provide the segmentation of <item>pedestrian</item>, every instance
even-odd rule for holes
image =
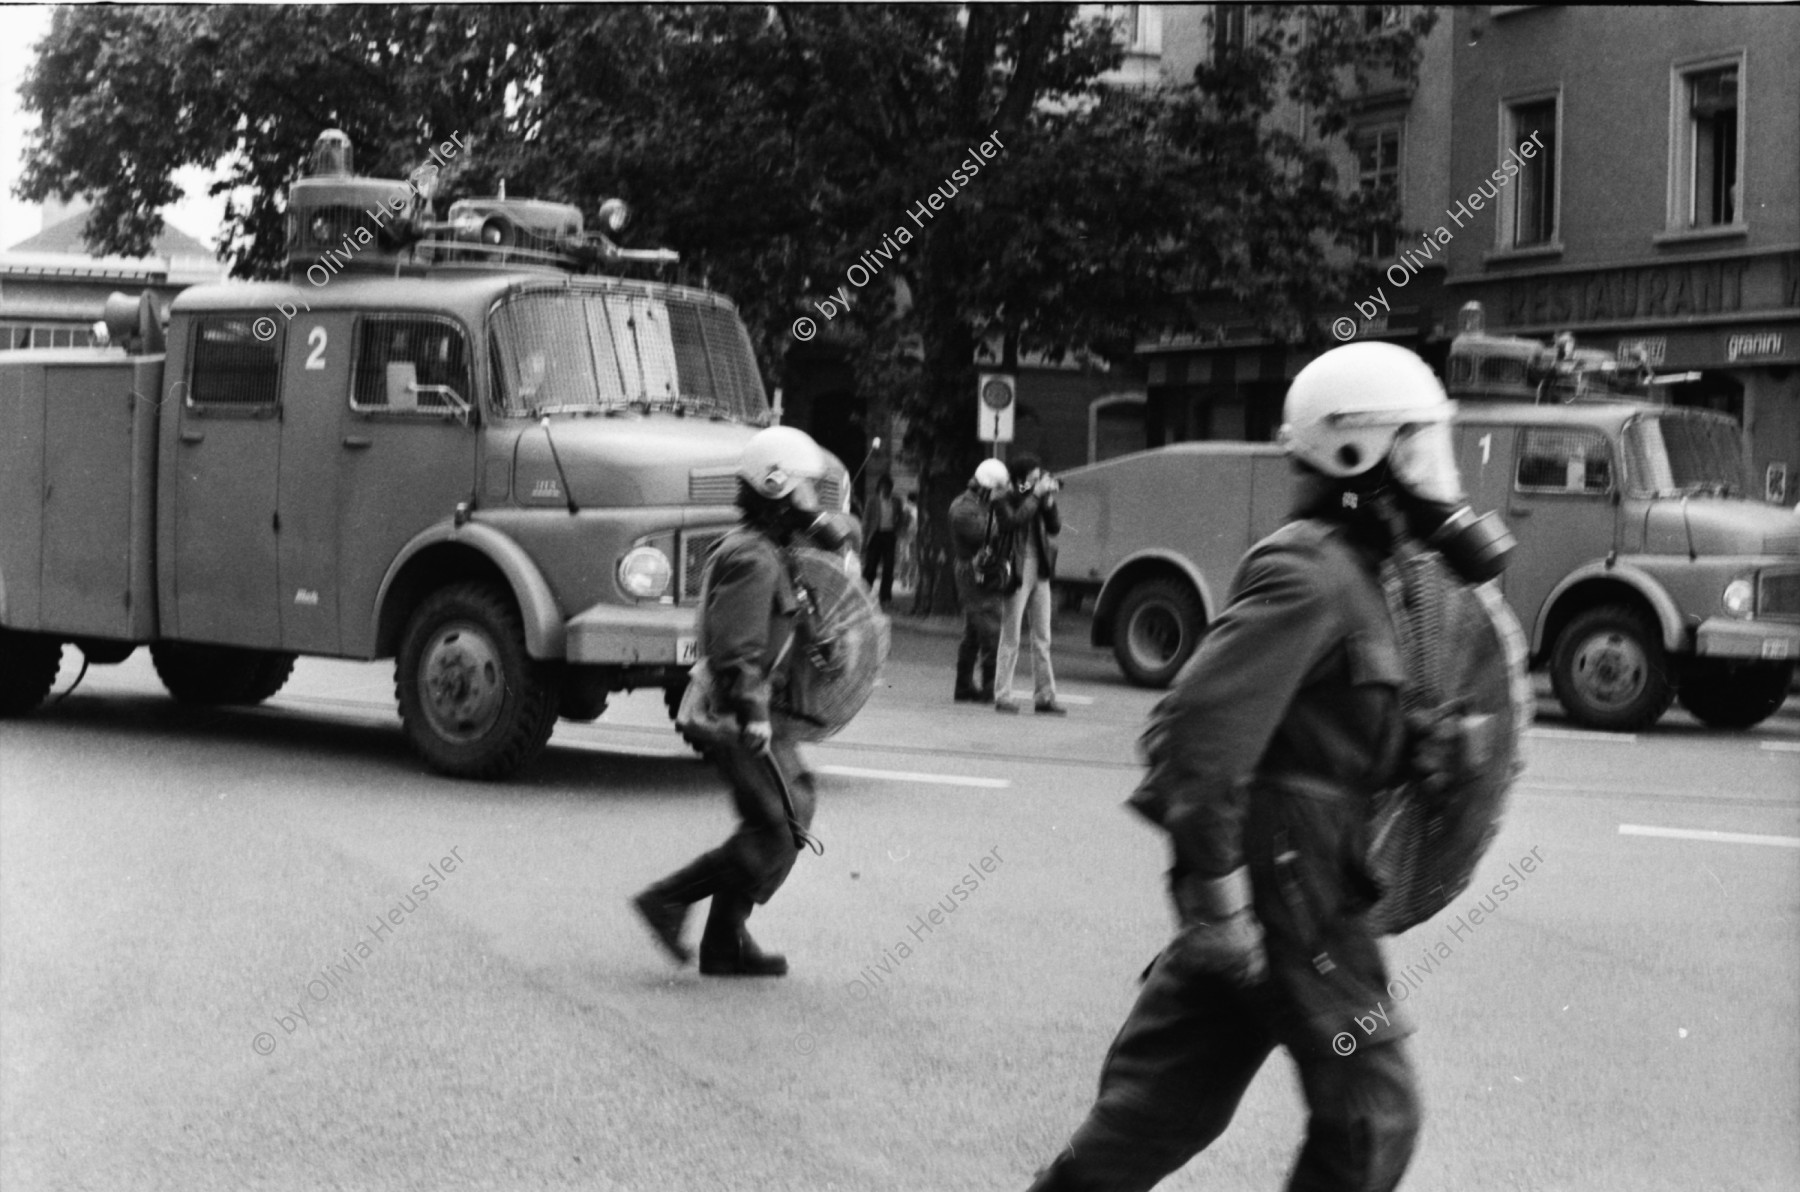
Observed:
[[[876,498],[869,510],[870,532],[863,570],[864,583],[873,586],[878,568],[881,576],[879,598],[883,606],[891,602],[896,558],[897,538],[905,516],[903,503],[895,494],[891,476],[883,475],[877,483]]]
[[[1050,653],[1053,606],[1051,587],[1056,558],[1055,536],[1060,532],[1061,521],[1056,498],[1060,483],[1043,471],[1036,456],[1021,454],[1008,464],[1013,490],[994,502],[998,531],[1010,536],[1014,550],[1015,581],[1019,586],[1003,601],[995,683],[995,710],[1006,714],[1020,711],[1012,689],[1020,648],[1022,624],[1029,617],[1035,712],[1063,716],[1067,711],[1057,700]]]
[[[1292,521],[1251,548],[1234,579],[1230,601],[1154,715],[1143,742],[1149,771],[1130,804],[1169,833],[1174,856],[1169,882],[1180,928],[1146,973],[1140,995],[1104,1061],[1097,1101],[1063,1153],[1038,1175],[1033,1191],[1149,1189],[1217,1139],[1270,1051],[1281,1045],[1293,1057],[1310,1116],[1288,1189],[1392,1190],[1409,1165],[1422,1114],[1404,1040],[1414,1028],[1388,989],[1385,964],[1366,914],[1382,890],[1369,875],[1370,799],[1419,770],[1420,736],[1409,732],[1399,689],[1407,674],[1378,572],[1385,559],[1426,539],[1468,583],[1493,578],[1505,563],[1491,520],[1474,518],[1463,503],[1448,429],[1449,403],[1428,366],[1404,348],[1369,342],[1333,349],[1298,373],[1287,396],[1282,438],[1300,476]]]
[[[907,493],[904,499],[901,523],[897,542],[896,587],[903,591],[917,594],[921,569],[919,554],[919,538],[917,532],[919,521],[919,509],[916,491]]]
[[[965,625],[957,656],[954,701],[989,703],[995,699],[995,681],[1003,595],[977,586],[973,560],[994,529],[993,503],[1004,495],[1011,481],[1006,464],[990,458],[978,465],[966,489],[950,504],[949,513],[954,558],[953,573]]]
[[[730,787],[741,823],[727,841],[636,896],[633,902],[657,939],[680,965],[693,958],[680,937],[690,905],[709,897],[712,901],[699,947],[699,972],[712,976],[782,976],[789,970],[785,956],[761,951],[744,927],[755,905],[765,904],[787,878],[799,852],[782,787],[791,795],[794,821],[802,831],[810,827],[816,802],[812,775],[804,769],[793,741],[775,727],[770,710],[785,686],[791,641],[800,604],[782,551],[821,520],[814,484],[826,471],[825,454],[809,436],[796,428],[776,426],[759,431],[744,447],[737,469],[741,524],[721,540],[708,560],[700,625],[700,652],[710,670],[720,707],[736,717],[738,739],[706,750]]]

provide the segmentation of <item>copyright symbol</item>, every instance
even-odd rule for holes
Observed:
[[[802,1056],[810,1056],[816,1049],[816,1040],[810,1033],[800,1032],[793,1038],[793,1044],[796,1052]]]
[[[793,326],[793,334],[800,341],[810,341],[816,334],[817,329],[813,319],[803,316],[796,320]]]
[[[1332,1042],[1333,1049],[1341,1056],[1349,1056],[1356,1050],[1357,1042],[1353,1035],[1348,1032],[1342,1032],[1335,1036]]]
[[[275,338],[278,329],[275,320],[264,315],[254,321],[252,327],[253,335],[260,341],[267,342]]]
[[[1352,319],[1346,316],[1336,319],[1332,326],[1333,334],[1339,341],[1346,342],[1354,338],[1357,332],[1357,323]]]
[[[276,1040],[271,1034],[264,1032],[258,1034],[254,1037],[252,1045],[257,1054],[264,1056],[270,1055],[276,1049]]]

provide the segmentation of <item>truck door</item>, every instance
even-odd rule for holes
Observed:
[[[1482,432],[1494,435],[1492,456],[1481,499],[1492,500],[1520,543],[1503,579],[1505,594],[1529,634],[1533,630],[1550,592],[1569,573],[1585,563],[1604,557],[1613,544],[1616,509],[1613,500],[1616,472],[1609,441],[1602,431],[1589,427],[1548,425],[1513,428],[1491,427]],[[1511,447],[1502,469],[1499,448],[1503,436]]]
[[[478,434],[458,411],[476,402],[468,337],[460,323],[447,317],[424,315],[362,315],[356,321],[349,404],[338,449],[341,621],[344,653],[354,656],[373,656],[375,599],[388,567],[405,544],[422,530],[451,518],[458,503],[474,497]]]
[[[292,321],[286,332],[279,488],[279,592],[282,648],[300,653],[336,654],[340,647],[338,567],[339,553],[338,462],[350,373],[351,315],[343,313],[306,314]]]
[[[279,642],[280,626],[277,598],[276,495],[280,446],[281,331],[269,317],[245,313],[198,316],[193,320],[184,376],[168,397],[181,403],[172,458],[174,635],[182,640],[270,649]],[[266,340],[258,333],[266,328],[274,333]]]

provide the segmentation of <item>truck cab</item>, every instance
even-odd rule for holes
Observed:
[[[518,769],[544,745],[557,718],[595,719],[613,691],[660,686],[674,708],[695,657],[697,600],[706,552],[737,520],[735,462],[746,439],[773,420],[748,336],[731,302],[707,291],[621,275],[632,254],[584,231],[578,208],[516,200],[464,201],[439,224],[415,185],[316,168],[291,197],[289,278],[199,287],[181,293],[167,310],[120,320],[125,347],[0,355],[0,477],[11,514],[0,528],[0,712],[24,712],[43,698],[63,643],[77,643],[91,661],[119,661],[143,644],[176,698],[205,703],[255,703],[277,691],[298,655],[396,660],[396,689],[407,734],[429,765],[449,774],[495,778]],[[834,459],[820,500],[847,513],[850,483]]]

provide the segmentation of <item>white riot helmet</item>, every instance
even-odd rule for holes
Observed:
[[[772,500],[791,497],[803,483],[816,482],[824,476],[827,466],[825,453],[808,434],[794,427],[774,426],[763,429],[746,442],[737,466],[737,476],[760,496]]]
[[[1453,408],[1436,376],[1416,354],[1396,345],[1366,341],[1334,348],[1304,367],[1294,379],[1286,398],[1280,439],[1289,453],[1327,476],[1344,479],[1362,475],[1389,459],[1398,479],[1418,495],[1437,500],[1454,500],[1461,494],[1448,427]]]
[[[1010,485],[1010,474],[1006,465],[999,460],[990,458],[981,462],[976,469],[973,478],[975,484],[993,494],[1003,491]]]

